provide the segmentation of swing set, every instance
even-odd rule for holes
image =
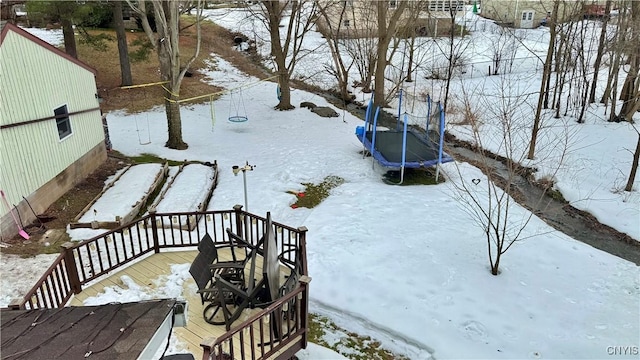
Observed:
[[[230,92],[230,113],[228,119],[229,122],[234,123],[242,123],[248,121],[246,109],[242,92],[242,88],[238,88],[237,90],[232,89]],[[231,113],[235,109],[235,114]],[[242,113],[239,111],[242,110]]]
[[[243,94],[243,89],[252,87],[261,82],[270,80],[279,77],[276,75],[248,84],[239,86],[235,88],[223,90],[215,93],[207,94],[189,98],[177,100],[164,99],[170,101],[174,101],[179,103],[191,101],[199,99],[208,98],[210,108],[210,112],[212,127],[212,132],[214,127],[216,119],[216,113],[214,101],[217,96],[229,93],[229,114],[227,118],[228,122],[236,124],[248,122],[249,118],[247,112]],[[137,135],[140,145],[147,145],[151,143],[149,118],[147,113],[146,119],[147,125],[147,132],[145,137],[144,131],[139,124],[140,117],[137,113],[135,117]],[[143,88],[160,85],[166,90],[164,86],[167,82],[159,82],[121,87],[121,89],[126,89]],[[279,83],[276,90],[277,99],[280,100],[281,92]],[[144,93],[144,98],[147,99],[147,92],[145,88]],[[131,97],[132,104],[133,106],[133,97]]]

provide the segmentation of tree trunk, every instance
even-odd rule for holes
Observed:
[[[386,59],[387,53],[387,47],[379,45],[377,49],[377,56],[375,72],[374,83],[374,102],[375,106],[384,107],[388,104],[385,103],[385,91],[384,87],[385,79],[384,75],[385,73],[387,63]],[[386,2],[379,1],[380,4],[386,4]]]
[[[157,48],[161,77],[163,81],[166,81],[164,94],[165,100],[165,110],[167,118],[168,138],[165,146],[172,149],[183,150],[188,148],[188,145],[183,141],[181,127],[181,121],[180,106],[178,102],[179,96],[180,84],[177,80],[179,71],[179,61],[177,72],[173,63],[172,56],[169,46],[170,41],[160,41]]]
[[[452,10],[450,10],[450,24],[449,49],[449,53],[448,62],[446,83],[445,88],[445,92],[443,106],[443,110],[446,115],[448,104],[448,95],[449,95],[451,79],[453,74],[453,69],[455,64],[454,53],[454,43],[455,21],[455,12]]]
[[[629,70],[626,77],[620,97],[623,103],[617,118],[631,122],[634,114],[637,110],[637,104],[640,100],[638,97],[640,90],[640,46],[638,44],[640,37],[640,2],[632,2],[631,15],[632,20],[631,29],[631,37],[637,40],[631,42],[627,50],[629,58]]]
[[[170,100],[165,100],[165,109],[167,118],[168,134],[168,140],[165,145],[168,148],[179,150],[184,150],[188,148],[188,144],[184,142],[182,138],[180,106],[177,101],[179,97],[169,94],[171,93],[165,91],[165,97]]]
[[[636,104],[640,99],[638,99],[638,95],[640,83],[639,74],[638,73],[640,65],[640,60],[636,50],[631,56],[631,63],[620,96],[620,98],[623,102],[622,106],[618,115],[618,118],[631,122],[634,114],[637,110]]]
[[[628,26],[628,17],[630,16],[625,7],[622,7],[619,16],[617,31],[609,58],[613,60],[609,70],[607,82],[605,89],[600,102],[607,106],[611,98],[615,103],[615,95],[613,98],[612,95],[613,87],[617,85],[617,81],[615,85],[613,81],[618,79],[620,69],[621,55],[624,50],[625,44],[625,38]],[[613,114],[610,113],[610,120],[615,117],[615,110],[612,110]]]
[[[376,68],[376,62],[372,59],[370,59],[368,63],[366,74],[364,79],[363,80],[362,84],[363,90],[361,90],[365,93],[369,93],[373,90],[371,88],[372,82],[372,78]]]
[[[123,20],[122,1],[115,1],[113,4],[113,13],[114,25],[117,36],[118,49],[121,74],[121,86],[129,86],[133,84],[127,44],[126,33]]]
[[[72,57],[77,59],[77,51],[73,26],[71,20],[67,18],[62,18],[61,21],[62,28],[65,48],[65,52]]]
[[[410,43],[409,53],[409,57],[407,71],[406,82],[412,82],[413,80],[412,76],[413,68],[415,45],[415,32],[412,32]]]
[[[278,78],[280,87],[280,97],[278,105],[275,106],[275,109],[280,110],[291,110],[295,108],[291,103],[291,96],[289,76],[288,72],[284,71],[286,72],[281,72]]]
[[[153,32],[148,21],[145,1],[138,1],[136,6],[131,0],[126,1],[141,19],[146,34],[156,50],[158,58],[161,79],[163,83],[168,130],[168,140],[165,146],[174,149],[182,150],[189,147],[182,139],[180,108],[179,98],[181,83],[186,72],[197,57],[200,50],[201,32],[200,21],[202,5],[200,0],[197,1],[198,12],[196,22],[196,49],[194,55],[183,65],[180,60],[179,41],[179,2],[154,0],[152,2],[157,32]]]
[[[289,76],[289,71],[286,67],[286,54],[284,53],[280,36],[280,25],[282,18],[282,11],[280,1],[264,1],[263,3],[267,10],[268,24],[269,32],[271,43],[271,53],[274,58],[279,76],[279,83],[281,94],[279,102],[275,107],[275,109],[282,110],[290,110],[295,108],[291,103]],[[295,21],[292,17],[289,21]]]
[[[548,50],[544,66],[538,102],[536,110],[529,149],[527,157],[529,159],[534,159],[537,137],[539,129],[543,103],[544,99],[544,91],[550,78],[551,68],[551,64],[553,57],[555,38],[555,28],[557,20],[558,2],[554,2],[554,6],[550,23],[551,32]]]
[[[374,105],[382,107],[386,106],[385,87],[385,79],[384,75],[388,61],[387,58],[387,52],[391,39],[395,36],[398,25],[398,20],[407,6],[407,1],[400,1],[390,18],[388,18],[388,10],[389,2],[385,1],[376,1],[377,19],[377,35],[378,41],[376,54],[377,58],[375,64],[374,95]]]
[[[382,107],[386,106],[385,99],[385,91],[384,86],[385,80],[384,76],[387,64],[387,52],[389,41],[385,41],[387,33],[387,10],[388,3],[385,1],[378,1],[376,4],[377,22],[378,30],[377,34],[378,38],[378,42],[376,52],[376,65],[374,81],[374,105],[377,106]]]
[[[625,187],[625,191],[629,191],[629,192],[633,190],[633,186],[638,167],[638,165],[640,157],[640,132],[638,135],[638,140],[634,154],[632,165],[628,181]]]
[[[158,35],[162,36],[157,44],[157,52],[160,70],[161,79],[166,82],[164,95],[165,97],[165,109],[167,118],[168,138],[165,146],[172,149],[183,150],[189,147],[182,139],[180,106],[178,102],[181,81],[180,74],[180,68],[178,38],[177,9],[172,7],[170,3],[164,2],[161,4],[154,4],[154,10],[157,15],[160,15],[155,6],[162,6],[166,18],[162,22],[158,23]]]
[[[588,104],[595,103],[595,96],[597,84],[598,74],[604,52],[605,45],[606,39],[606,31],[608,23],[612,0],[607,0],[605,7],[605,16],[602,22],[602,26],[598,46],[597,52],[593,67],[594,69],[593,79],[591,83],[591,86]]]

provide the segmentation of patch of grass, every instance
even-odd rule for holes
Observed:
[[[547,177],[543,177],[536,182],[533,183],[545,191],[546,195],[557,201],[568,203],[564,197],[560,191],[554,188],[555,186],[555,182],[553,178]]]
[[[563,202],[568,202],[566,200],[560,191],[555,189],[548,189],[546,194],[555,200]]]
[[[429,169],[405,169],[403,183],[399,184],[401,179],[401,172],[398,170],[393,170],[389,171],[383,176],[383,180],[387,183],[392,184],[405,185],[434,185],[445,182],[444,177],[441,173],[437,182],[435,178],[435,169],[427,168]]]
[[[290,194],[296,195],[297,201],[291,205],[292,208],[303,207],[308,208],[312,208],[320,204],[324,199],[328,197],[331,190],[332,189],[344,183],[345,180],[337,176],[327,176],[320,184],[302,183],[305,187],[304,192],[299,192],[289,191]]]
[[[326,317],[320,315],[309,313],[309,341],[331,349],[341,354],[350,359],[359,360],[371,360],[408,359],[407,357],[395,354],[388,350],[383,348],[380,343],[368,336],[363,336],[346,330],[338,326]],[[325,334],[330,333],[332,339],[336,339],[339,341],[329,344],[325,339]]]
[[[28,228],[24,229],[33,236],[29,240],[14,241],[10,246],[2,249],[2,254],[11,254],[18,255],[23,258],[29,258],[41,254],[60,254],[62,244],[63,244],[71,240],[69,236],[65,231],[59,231],[61,235],[47,242],[37,240],[42,236],[35,236],[32,230]]]
[[[132,156],[128,158],[134,162],[139,164],[148,163],[159,163],[163,164],[163,163],[167,162],[169,166],[178,166],[183,164],[183,161],[178,161],[165,159],[157,156],[158,155],[148,153],[144,153],[138,156]]]

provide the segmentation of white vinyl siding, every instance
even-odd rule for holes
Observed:
[[[0,129],[0,186],[11,196],[13,201],[19,202],[22,196],[27,196],[55,177],[105,139],[96,94],[95,78],[92,72],[9,29],[2,43],[0,50],[0,125],[7,125],[40,119],[49,118],[49,120]],[[69,122],[73,125],[68,130],[73,132],[74,136],[67,136],[62,142],[53,110],[65,104],[70,115]],[[80,112],[91,109],[95,110],[73,115],[74,112]]]

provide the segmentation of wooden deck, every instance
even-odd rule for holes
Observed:
[[[166,276],[171,274],[171,264],[191,264],[197,254],[197,250],[192,251],[166,252],[152,255],[136,263],[107,276],[91,286],[84,288],[80,294],[74,296],[70,302],[70,306],[83,306],[86,299],[104,292],[104,288],[116,286],[127,289],[121,278],[124,274],[129,276],[137,285],[146,290],[152,292],[162,286],[166,281]],[[186,348],[185,350],[192,353],[196,359],[202,359],[203,353],[200,343],[206,337],[221,337],[226,331],[225,326],[214,326],[204,321],[202,314],[203,307],[201,303],[200,296],[196,293],[197,287],[193,279],[189,276],[183,284],[181,297],[187,301],[187,327],[175,327],[172,332]],[[234,326],[244,321],[250,316],[263,310],[259,308],[254,309],[247,309],[234,324]],[[221,249],[218,256],[223,260],[231,260],[231,253],[229,249]],[[256,262],[257,274],[262,274],[262,259],[259,255]],[[257,354],[261,353],[262,347],[256,344],[250,345],[246,339],[247,344],[254,348]],[[284,281],[286,273],[281,266],[281,285]],[[240,350],[234,351],[236,359],[241,359]],[[248,279],[248,264],[245,270]],[[268,324],[263,331],[269,331]],[[255,327],[256,334],[261,331]],[[241,253],[240,258],[244,257],[244,252]]]

